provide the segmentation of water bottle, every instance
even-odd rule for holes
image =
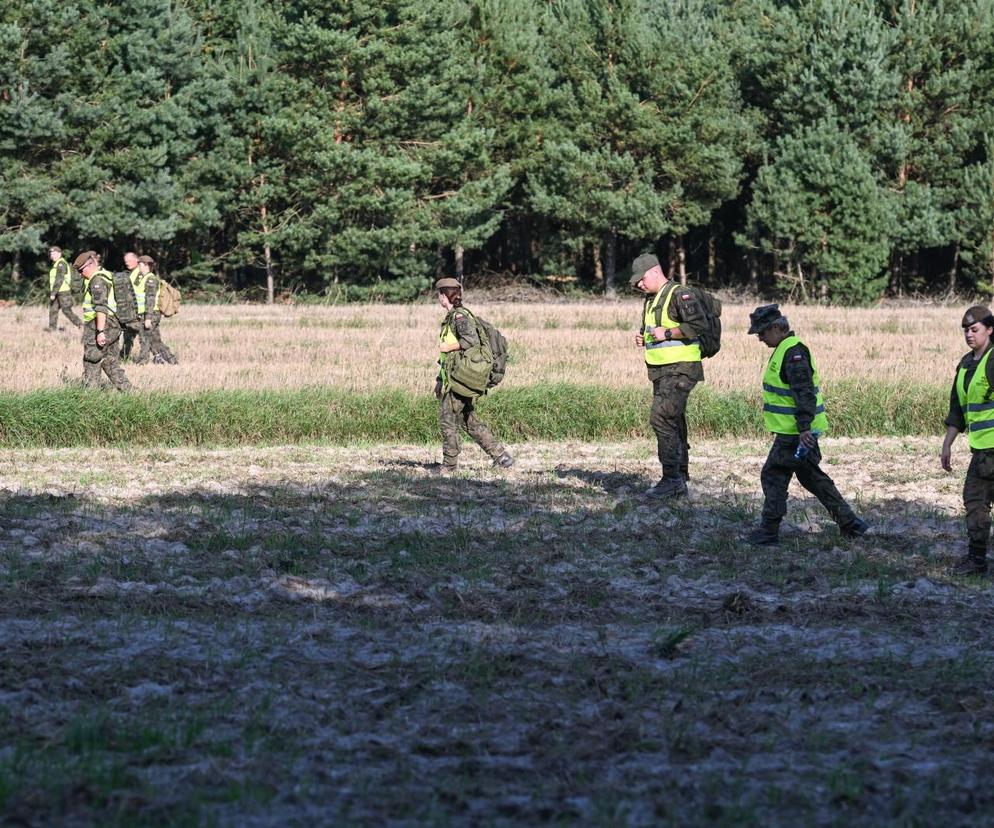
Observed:
[[[800,460],[806,457],[810,453],[810,448],[799,442],[794,454],[795,460]],[[818,430],[812,430],[812,434],[816,439],[822,433]]]

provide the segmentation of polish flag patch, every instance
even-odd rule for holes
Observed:
[[[803,360],[803,356],[798,354],[798,355],[793,356],[790,361],[794,362],[798,362]]]
[[[682,294],[681,297],[682,300],[689,300],[691,297],[691,295],[689,294]]]

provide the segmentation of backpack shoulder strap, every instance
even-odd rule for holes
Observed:
[[[659,293],[659,300],[655,307],[655,315],[656,323],[655,327],[660,327],[662,323],[662,318],[663,310],[667,303],[669,297],[676,288],[676,281],[670,280],[662,289]]]

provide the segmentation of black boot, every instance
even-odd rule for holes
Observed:
[[[967,554],[956,561],[952,568],[952,574],[963,576],[985,576],[988,572],[988,566],[986,554],[986,548],[980,549],[971,546],[968,550]]]
[[[746,538],[748,543],[759,546],[779,545],[779,522],[767,521],[763,520]]]

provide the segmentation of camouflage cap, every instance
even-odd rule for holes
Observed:
[[[137,257],[137,261],[151,266],[155,264],[155,262],[153,258],[147,255],[144,255]]]
[[[439,290],[447,288],[455,288],[462,289],[462,284],[457,279],[450,277],[445,277],[437,280],[435,284],[435,289]]]
[[[979,322],[983,323],[988,327],[994,327],[994,319],[989,308],[977,305],[970,308],[966,311],[962,319],[961,326],[965,329]]]
[[[654,255],[646,253],[639,256],[633,261],[631,268],[631,276],[629,281],[630,287],[636,287],[648,271],[660,264],[658,258]]]
[[[90,251],[85,251],[79,254],[74,261],[74,266],[77,270],[81,270],[89,260],[99,261],[98,255],[95,251],[89,250]]]
[[[762,332],[777,322],[783,316],[777,303],[757,307],[750,315],[750,326],[748,330],[748,335],[757,334]]]

